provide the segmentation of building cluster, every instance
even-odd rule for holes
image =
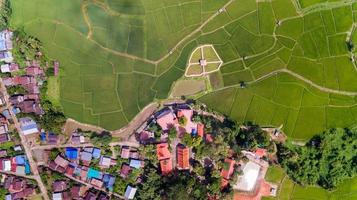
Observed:
[[[4,30],[0,32],[0,61],[8,63],[10,63],[13,61],[13,57],[11,51],[13,47],[12,42],[13,34],[14,33],[8,30]]]
[[[70,186],[69,181],[63,180],[57,180],[52,183],[52,191],[53,191],[52,195],[52,199],[55,200],[73,200],[71,199],[78,200],[105,200],[109,200],[109,196],[106,194],[102,192],[93,190],[88,190],[88,187],[87,187],[83,185],[76,185]]]
[[[171,173],[176,168],[179,170],[189,170],[190,168],[191,149],[181,143],[177,143],[173,148],[174,152],[170,152],[170,145],[168,142],[169,132],[174,129],[178,138],[182,138],[185,134],[189,134],[193,137],[202,137],[204,142],[209,143],[214,139],[212,135],[213,134],[205,133],[205,124],[193,121],[194,111],[189,105],[183,104],[165,107],[165,108],[153,114],[153,116],[137,130],[138,134],[138,140],[143,144],[147,144],[156,143],[157,157],[159,161],[162,174],[165,175]],[[158,125],[162,131],[162,134],[159,140],[155,139],[155,133],[149,130],[152,123]]]
[[[24,199],[33,195],[36,193],[36,189],[34,185],[29,184],[25,179],[18,177],[7,175],[3,175],[0,186],[1,187],[5,188],[9,193],[5,195],[5,200],[19,200]]]
[[[43,70],[37,62],[33,60],[30,65],[25,68],[25,75],[19,75],[12,77],[7,77],[3,78],[3,82],[6,87],[19,87],[23,88],[26,92],[25,94],[13,94],[9,99],[10,102],[14,107],[19,108],[21,112],[26,113],[33,113],[37,115],[41,115],[44,114],[43,110],[40,104],[40,88],[43,83],[44,77],[45,79],[45,74]],[[18,66],[11,68],[11,66],[17,65],[12,63],[13,64],[5,64],[1,66],[1,72],[6,73],[10,72],[11,73],[19,70]]]
[[[11,172],[15,173],[19,175],[29,175],[31,172],[29,163],[25,155],[16,155],[18,156],[10,157],[1,157],[0,160],[0,171],[7,172]]]
[[[50,161],[49,166],[50,169],[64,174],[68,177],[74,178],[87,183],[97,188],[104,189],[111,191],[113,190],[113,186],[115,182],[115,176],[98,170],[90,167],[92,159],[99,159],[99,168],[108,168],[112,165],[116,164],[115,160],[109,157],[102,155],[100,149],[96,148],[84,148],[81,150],[74,148],[68,147],[65,151],[65,155],[59,155],[52,161]]]

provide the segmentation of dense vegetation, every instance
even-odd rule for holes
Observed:
[[[286,170],[289,176],[298,183],[305,185],[318,185],[324,188],[330,189],[334,188],[343,180],[357,175],[357,129],[331,129],[311,139],[306,145],[302,147],[291,145],[280,145],[278,149],[279,162]]]
[[[3,0],[1,1],[0,2],[0,30],[7,28],[9,26],[10,18],[12,12],[11,7],[10,0]]]

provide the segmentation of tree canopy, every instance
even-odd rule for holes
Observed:
[[[318,185],[327,189],[332,189],[343,180],[357,175],[357,129],[343,129],[339,128],[329,130],[322,134],[313,137],[306,145],[302,147],[291,145],[278,145],[278,157],[281,164],[286,170],[289,176],[297,182],[301,184],[314,185]]]

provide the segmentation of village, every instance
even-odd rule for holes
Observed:
[[[41,196],[46,200],[46,195],[53,200],[72,199],[134,199],[143,192],[141,189],[149,177],[143,172],[157,163],[157,174],[163,177],[172,177],[183,172],[191,174],[196,179],[204,182],[204,174],[197,169],[209,170],[212,174],[216,173],[220,191],[235,191],[235,199],[259,199],[263,196],[276,196],[277,186],[263,180],[269,166],[268,157],[272,157],[266,148],[257,148],[235,152],[223,141],[218,129],[214,128],[212,124],[223,124],[224,117],[204,112],[192,103],[165,104],[155,112],[132,134],[134,141],[112,141],[109,133],[90,132],[77,129],[66,139],[51,130],[45,130],[38,121],[45,113],[41,103],[41,89],[47,78],[46,72],[50,68],[53,72],[52,76],[57,76],[59,72],[59,63],[55,62],[41,66],[39,61],[26,62],[26,67],[20,67],[14,60],[11,51],[13,47],[12,42],[13,33],[7,29],[0,33],[1,79],[0,103],[1,107],[0,123],[0,174],[2,174],[1,184],[6,191],[6,200],[19,199]],[[223,150],[215,156],[205,155],[201,151],[206,148],[213,152],[219,146],[223,146]],[[208,199],[219,199],[221,195],[215,194],[207,194]],[[109,138],[109,142],[104,142],[105,137]],[[277,136],[275,131],[272,137]]]

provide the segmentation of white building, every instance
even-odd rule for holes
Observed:
[[[244,166],[243,171],[243,175],[238,177],[238,179],[237,183],[234,187],[234,189],[235,189],[248,192],[253,190],[256,184],[260,171],[261,166],[253,162],[250,161]]]

